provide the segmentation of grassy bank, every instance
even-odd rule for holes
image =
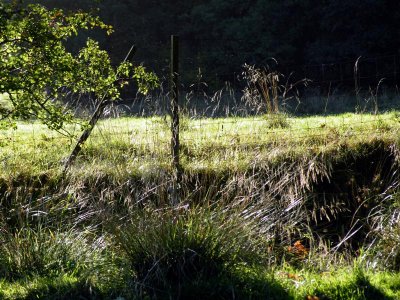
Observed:
[[[96,129],[71,169],[62,174],[62,165],[79,133],[79,127],[68,127],[69,137],[52,132],[38,124],[19,123],[17,129],[1,130],[0,135],[0,278],[0,299],[30,299],[34,298],[65,299],[81,296],[94,299],[189,298],[266,299],[399,299],[399,253],[397,243],[400,233],[398,220],[400,204],[398,178],[400,116],[396,111],[380,115],[354,114],[298,118],[280,115],[253,118],[183,119],[181,125],[181,150],[182,180],[179,191],[181,202],[179,206],[171,206],[170,134],[168,120],[162,117],[146,118],[126,118],[103,120]]]

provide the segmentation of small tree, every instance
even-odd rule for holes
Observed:
[[[52,129],[63,132],[65,123],[74,122],[73,111],[65,103],[65,99],[84,94],[90,94],[96,99],[110,101],[118,99],[120,95],[120,89],[132,79],[138,84],[139,91],[145,93],[157,84],[157,77],[152,73],[146,72],[143,66],[134,66],[127,59],[116,67],[112,66],[108,53],[100,48],[96,41],[88,39],[85,47],[75,54],[68,51],[64,43],[72,37],[77,35],[80,30],[98,28],[105,30],[109,35],[113,29],[104,23],[97,17],[85,12],[66,13],[58,8],[50,10],[40,5],[31,5],[23,6],[15,2],[10,4],[0,0],[0,94],[6,94],[9,100],[5,103],[0,103],[0,126],[12,126],[18,119],[37,119]]]

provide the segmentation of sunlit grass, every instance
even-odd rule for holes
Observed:
[[[62,298],[69,294],[73,296],[73,290],[79,289],[75,296],[79,297],[79,294],[84,294],[83,283],[78,281],[79,279],[70,275],[64,275],[56,278],[35,277],[14,282],[0,281],[0,298],[5,300],[18,299],[28,299],[44,297],[56,299],[57,297]]]
[[[292,271],[294,270],[277,271],[276,277],[289,292],[294,299],[372,299],[399,299],[400,295],[400,277],[398,273],[382,272],[374,272],[354,267],[343,267],[335,268],[333,267],[323,272],[313,272],[305,270]],[[317,297],[319,298],[312,298],[312,296]]]
[[[397,143],[400,126],[400,115],[396,111],[379,115],[365,114],[345,114],[333,116],[285,117],[288,126],[284,128],[271,128],[268,117],[205,119],[181,119],[181,163],[185,170],[192,171],[201,169],[220,170],[245,170],[251,166],[260,162],[279,160],[286,157],[294,157],[298,155],[318,154],[344,147],[352,147],[358,144],[378,140],[389,143]],[[156,169],[168,169],[170,165],[170,148],[171,138],[168,118],[154,117],[150,118],[123,118],[102,120],[95,129],[73,167],[71,172],[92,172],[92,167],[98,171],[118,173],[122,176],[152,172]],[[0,131],[0,172],[6,177],[16,173],[28,173],[37,174],[46,172],[57,174],[61,172],[63,159],[67,157],[80,131],[79,126],[67,127],[72,136],[65,136],[49,130],[44,126],[36,123],[20,123],[16,130],[11,129]]]

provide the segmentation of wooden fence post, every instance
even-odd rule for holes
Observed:
[[[181,181],[181,172],[179,154],[180,145],[179,136],[179,101],[178,103],[179,95],[178,83],[179,73],[179,40],[178,36],[172,35],[171,38],[171,69],[170,80],[171,78],[170,87],[171,88],[170,95],[171,103],[170,101],[171,109],[171,133],[172,131],[171,145],[172,165],[174,174],[173,175],[173,184],[171,197],[171,201],[173,205],[179,204],[179,192]]]

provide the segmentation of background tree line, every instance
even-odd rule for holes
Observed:
[[[103,21],[115,27],[115,33],[109,37],[95,32],[96,39],[101,41],[102,46],[111,53],[112,59],[116,62],[122,60],[131,44],[135,43],[138,48],[136,60],[144,63],[160,74],[168,67],[169,47],[169,35],[174,34],[180,35],[182,43],[182,67],[186,76],[194,78],[200,66],[202,74],[212,81],[215,74],[229,78],[233,72],[239,72],[244,62],[261,66],[270,63],[273,56],[282,65],[292,65],[295,72],[296,66],[332,62],[339,60],[355,60],[360,56],[371,56],[397,53],[400,40],[400,2],[392,0],[345,0],[341,1],[325,0],[320,1],[300,0],[168,0],[161,1],[123,0],[87,0],[75,1],[53,0],[32,1],[50,7],[56,7],[73,10],[82,9],[86,10],[97,9]],[[82,41],[76,40],[71,47]]]

